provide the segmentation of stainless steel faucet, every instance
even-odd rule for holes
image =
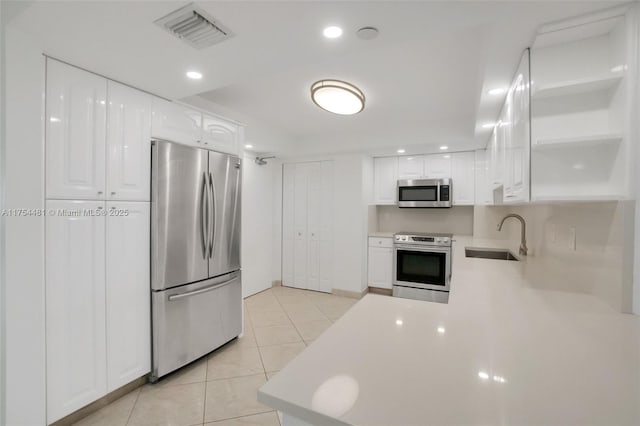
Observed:
[[[525,256],[527,255],[528,249],[526,245],[526,223],[522,216],[515,214],[507,214],[501,221],[498,225],[497,228],[498,231],[501,231],[504,223],[507,218],[514,218],[519,220],[522,226],[521,230],[521,243],[519,249],[519,254]]]

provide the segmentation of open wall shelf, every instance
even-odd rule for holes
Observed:
[[[563,138],[547,139],[540,139],[532,143],[532,149],[537,150],[558,149],[569,148],[573,149],[583,147],[606,146],[610,146],[615,147],[621,142],[623,138],[622,134],[602,134],[598,135],[589,135]]]
[[[585,78],[554,83],[549,83],[533,89],[532,94],[532,99],[541,99],[573,95],[592,92],[614,88],[624,77],[624,73],[618,72]]]

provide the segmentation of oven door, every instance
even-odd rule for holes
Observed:
[[[449,291],[450,287],[451,265],[451,247],[430,247],[406,245],[396,245],[394,249],[394,262],[393,267],[394,285],[444,291]]]

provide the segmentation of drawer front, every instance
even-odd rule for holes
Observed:
[[[369,237],[369,246],[372,247],[381,247],[392,248],[393,246],[393,238],[375,237]]]

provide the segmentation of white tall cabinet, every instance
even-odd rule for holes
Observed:
[[[152,100],[150,95],[130,88],[108,80],[108,119],[107,142],[107,200],[129,200],[150,201],[150,162],[151,116]]]
[[[150,372],[150,341],[149,337],[150,319],[149,291],[150,287],[150,262],[149,249],[150,229],[149,225],[150,211],[150,202],[106,202],[106,294],[107,390],[112,391]]]
[[[105,190],[105,164],[107,81],[103,78],[53,60],[47,60],[46,108],[46,196],[50,199],[103,199]]]
[[[283,164],[283,251],[282,255],[283,273],[283,285],[298,288],[327,292],[332,292],[333,265],[332,247],[333,241],[333,228],[332,224],[333,208],[333,164],[330,160],[329,161]]]
[[[150,173],[151,95],[136,90],[54,60],[47,60],[46,120],[47,124],[46,148],[46,275],[47,420],[52,423],[150,371],[149,277],[150,229],[149,197]]]
[[[48,200],[46,204],[47,209],[56,213],[48,215],[46,221],[46,330],[47,380],[47,416],[50,423],[103,396],[107,389],[106,364],[106,338],[105,249],[105,230],[104,201],[92,201]]]

